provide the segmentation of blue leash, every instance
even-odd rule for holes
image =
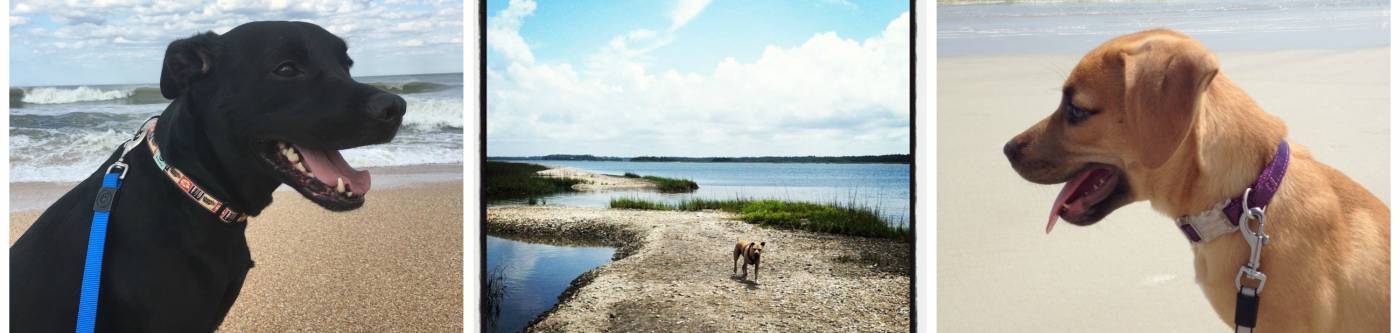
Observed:
[[[107,227],[110,211],[121,182],[121,174],[109,167],[109,172],[104,176],[102,185],[94,204],[94,212],[88,241],[87,252],[83,273],[76,332],[89,333],[94,331],[103,257]]]
[[[93,206],[94,213],[91,224],[83,272],[80,296],[75,332],[84,333],[94,333],[97,310],[106,232],[111,209],[115,201],[117,193],[129,167],[124,161],[125,156],[144,139],[145,126],[130,140],[125,145],[122,155],[107,169]],[[146,124],[151,124],[149,118]]]

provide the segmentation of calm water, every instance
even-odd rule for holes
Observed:
[[[623,197],[675,202],[696,198],[717,199],[747,198],[788,200],[824,203],[853,203],[874,208],[893,225],[909,225],[909,164],[835,164],[642,162],[566,161],[518,161],[525,163],[571,167],[597,173],[619,175],[628,172],[644,175],[691,179],[699,184],[700,189],[693,193],[665,194],[648,191],[621,191],[564,193],[543,198],[547,204],[588,207],[606,207],[612,198]]]
[[[45,181],[76,181],[88,176],[110,155],[117,145],[129,138],[144,120],[163,111],[170,102],[161,96],[157,84],[138,84],[134,85],[113,85],[14,87],[10,89],[10,182]],[[403,124],[392,143],[343,150],[344,159],[356,167],[451,163],[461,163],[463,138],[463,77],[461,73],[356,77],[357,81],[378,86],[403,97],[408,102]]]
[[[615,249],[607,247],[574,247],[537,244],[486,236],[486,263],[488,272],[503,271],[505,291],[501,304],[500,315],[493,332],[516,332],[521,330],[532,320],[555,305],[559,297],[572,281],[581,274],[611,261]]]
[[[939,1],[937,17],[937,40],[940,56],[975,55],[1010,53],[1080,53],[1118,35],[1156,27],[1171,28],[1192,35],[1216,51],[1291,48],[1337,48],[1382,47],[1389,45],[1389,1],[1236,0],[1218,1],[1197,0],[1181,1],[1140,2],[1124,1],[1050,1],[1018,2],[956,1],[952,5]]]

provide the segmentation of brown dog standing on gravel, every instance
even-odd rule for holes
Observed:
[[[747,266],[752,264],[755,268],[755,273],[754,282],[758,277],[759,265],[763,250],[766,242],[747,242],[743,240],[739,240],[736,245],[733,252],[734,266],[734,273],[738,273],[740,266],[740,261],[742,257],[743,274],[741,278],[747,278]]]
[[[1003,150],[1018,174],[1039,185],[1067,183],[1052,206],[1047,233],[1058,218],[1079,226],[1094,224],[1119,207],[1138,201],[1149,201],[1154,209],[1173,219],[1192,246],[1197,280],[1220,319],[1242,331],[1253,327],[1262,332],[1380,332],[1389,330],[1389,210],[1379,199],[1342,173],[1314,159],[1306,148],[1286,139],[1286,127],[1280,119],[1263,111],[1243,90],[1221,73],[1215,57],[1201,43],[1179,32],[1158,28],[1112,39],[1087,54],[1063,83],[1063,97],[1055,112],[1008,142]]]

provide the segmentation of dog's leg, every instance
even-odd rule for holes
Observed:
[[[756,262],[754,263],[755,269],[755,275],[754,280],[755,282],[758,278],[759,274],[759,266],[760,262]]]
[[[738,272],[738,264],[740,257],[738,252],[736,251],[733,256],[734,262],[734,268],[733,266],[732,274],[737,274]]]

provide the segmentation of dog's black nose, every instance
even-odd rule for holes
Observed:
[[[366,111],[372,118],[387,121],[392,121],[400,118],[406,113],[406,101],[399,96],[382,92],[371,97],[367,105]]]
[[[1026,146],[1026,142],[1013,139],[1006,143],[1003,148],[1003,152],[1007,157],[1010,161],[1014,162],[1020,159],[1022,150]]]

